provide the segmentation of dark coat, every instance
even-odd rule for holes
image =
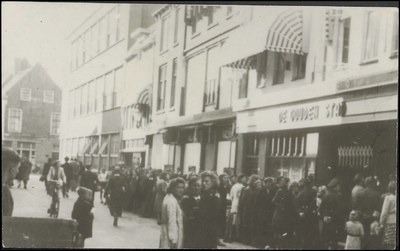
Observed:
[[[363,215],[372,216],[373,211],[377,211],[380,212],[382,209],[382,203],[381,196],[378,192],[373,189],[369,188],[365,188],[357,193],[356,198],[355,197],[354,209],[360,211]]]
[[[7,185],[3,185],[2,188],[2,216],[12,216],[14,204],[13,198],[9,187]]]
[[[107,186],[105,190],[105,197],[109,197],[109,204],[110,212],[114,215],[121,216],[122,214],[122,209],[124,201],[126,188],[126,185],[123,178],[118,174],[114,174],[109,180]]]
[[[220,200],[219,213],[218,211],[219,217],[218,215],[219,224],[222,226],[224,226],[226,221],[226,212],[228,204],[228,200],[226,199],[227,195],[230,191],[230,187],[229,185],[223,186],[225,185],[220,184],[218,188],[219,198],[220,196]]]
[[[249,187],[248,185],[244,190],[240,202],[242,210],[241,213],[241,223],[243,226],[250,227],[254,226],[255,222],[255,199],[257,194],[257,190]]]
[[[293,224],[294,226],[296,212],[294,208],[293,201],[294,196],[288,189],[284,188],[280,188],[276,193],[272,201],[276,206],[272,221],[272,225],[276,228],[283,229],[288,231],[293,230]]]
[[[72,168],[70,164],[71,163],[65,163],[60,166],[63,167],[64,171],[65,174],[67,179],[71,179],[73,174]]]
[[[276,190],[263,187],[263,188],[258,191],[255,197],[254,209],[255,213],[255,218],[259,220],[260,224],[271,224],[272,219],[275,208],[275,205],[271,202],[274,197]]]
[[[319,210],[322,219],[327,216],[331,217],[331,221],[329,224],[330,226],[341,227],[343,228],[344,224],[343,205],[342,197],[339,193],[334,191],[331,191],[321,199],[321,204]],[[326,225],[324,222],[324,226]]]
[[[218,213],[220,198],[216,195],[216,191],[214,189],[210,189],[203,192],[199,204],[199,211],[200,229],[199,240],[203,248],[217,248],[218,228]]]
[[[180,204],[183,212],[184,227],[183,229],[184,231],[183,248],[202,248],[201,238],[199,238],[202,231],[201,226],[201,221],[199,207],[200,201],[197,202],[193,196],[189,195],[190,196],[186,195],[182,197]]]
[[[48,163],[45,163],[43,168],[42,175],[45,177],[47,177],[48,173],[50,169],[51,163],[47,162]]]
[[[80,186],[87,188],[93,191],[97,190],[96,189],[97,184],[99,184],[99,182],[97,174],[93,172],[89,171],[85,171],[82,175],[80,182]]]
[[[77,231],[81,234],[83,238],[88,238],[92,237],[93,219],[93,215],[91,212],[93,205],[90,203],[86,202],[82,199],[79,197],[77,201],[75,202],[71,216],[72,218],[76,220],[78,224]]]
[[[297,224],[298,224],[305,227],[312,228],[316,228],[318,223],[317,209],[316,200],[316,191],[310,188],[306,188],[306,189],[300,192],[294,199],[294,205],[297,212]],[[300,213],[302,213],[304,217],[300,217]]]
[[[19,168],[18,178],[21,180],[29,180],[29,176],[31,172],[32,167],[32,163],[29,161],[22,161]]]

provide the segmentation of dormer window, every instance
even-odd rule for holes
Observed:
[[[28,88],[21,88],[20,96],[20,100],[23,101],[31,101],[31,90]]]
[[[52,91],[45,90],[44,93],[44,97],[43,101],[46,103],[53,103],[54,101],[54,92]]]

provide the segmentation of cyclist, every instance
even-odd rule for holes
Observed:
[[[61,167],[60,160],[59,162],[58,160],[53,162],[50,168],[49,172],[47,176],[47,180],[49,181],[50,189],[48,189],[52,192],[49,194],[52,198],[51,202],[50,207],[47,212],[51,214],[49,215],[53,215],[54,205],[55,202],[54,199],[58,199],[56,200],[59,201],[59,194],[61,186],[65,183],[66,179],[64,171]],[[56,194],[53,193],[56,192]],[[53,197],[56,196],[56,198]]]

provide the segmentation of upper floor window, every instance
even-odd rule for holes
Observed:
[[[165,106],[165,96],[166,78],[166,71],[167,65],[165,64],[161,66],[160,65],[159,72],[158,91],[157,96],[157,110],[163,110]]]
[[[119,140],[119,134],[113,134],[111,135],[110,136],[110,154],[119,154],[120,145]]]
[[[113,101],[112,101],[114,94],[113,95],[114,83],[114,72],[111,72],[105,75],[105,81],[104,100],[104,110],[106,110],[111,109],[113,105]]]
[[[25,101],[30,101],[31,99],[31,90],[28,88],[21,88],[20,95],[20,100]]]
[[[54,103],[54,93],[55,92],[46,90],[45,89],[44,94],[43,102],[48,103]]]
[[[121,18],[121,15],[122,9],[119,4],[118,6],[118,10],[117,21],[117,41],[118,41],[124,38],[125,33],[124,31],[125,23],[125,19]]]
[[[218,6],[208,6],[207,10],[208,20],[208,24],[209,26],[214,24],[218,22],[217,17],[217,12],[220,7]]]
[[[273,85],[278,84],[284,83],[286,77],[291,78],[291,80],[296,80],[305,78],[306,70],[306,65],[307,55],[301,55],[289,53],[282,53],[278,52],[280,53],[275,53],[275,68],[273,80]]]
[[[51,130],[50,131],[51,135],[56,135],[60,133],[60,129],[61,115],[60,113],[51,113],[51,124],[50,126]]]
[[[82,54],[83,56],[82,49],[83,49],[82,44],[82,40],[80,36],[76,41],[77,41],[77,55],[76,64],[76,68],[80,66],[81,64],[82,66]]]
[[[102,110],[103,106],[103,100],[105,81],[103,76],[102,76],[96,79],[96,96],[95,107],[95,111],[99,112],[100,111]]]
[[[171,92],[170,107],[174,107],[175,103],[175,91],[176,87],[177,73],[177,61],[176,57],[173,61],[172,74],[171,88]]]
[[[69,118],[74,118],[75,114],[74,107],[75,90],[71,90],[69,93],[68,106],[69,104]]]
[[[366,35],[364,47],[363,58],[363,62],[377,59],[378,55],[379,33],[380,23],[380,19],[379,12],[375,11],[370,11],[372,12],[367,12],[366,25]]]
[[[74,110],[74,116],[77,117],[81,115],[81,107],[80,109],[81,101],[81,95],[82,89],[83,88],[79,87],[75,89],[74,108],[75,112]]]
[[[162,52],[167,49],[168,45],[168,22],[169,18],[167,17],[163,19],[162,18],[161,29],[161,36],[160,47],[160,51]]]
[[[293,72],[292,79],[292,80],[301,79],[305,78],[306,68],[306,55],[302,55],[294,54],[293,57],[293,69],[292,74]]]
[[[88,85],[88,114],[93,113],[95,110],[96,91],[96,84],[95,80],[92,80]]]
[[[117,19],[118,17],[117,12],[117,8],[115,7],[108,13],[107,40],[107,48],[112,45],[116,43],[117,35]]]
[[[347,64],[349,59],[349,50],[350,30],[351,21],[350,17],[340,21],[339,32],[336,51],[336,65],[338,66],[342,64]]]
[[[11,108],[10,110],[9,108],[8,128],[9,131],[12,132],[21,132],[22,122],[22,110],[20,109],[15,109]]]
[[[99,53],[106,49],[107,36],[106,32],[107,30],[106,15],[99,20],[98,30],[99,32],[98,40],[99,39],[98,47],[98,51]]]
[[[179,26],[179,20],[180,10],[182,9],[178,8],[176,9],[175,18],[175,22],[174,37],[174,44],[178,42],[178,38]]]
[[[219,47],[215,46],[207,51],[207,58],[206,79],[206,96],[205,105],[214,105],[217,103],[218,97],[218,84],[219,68],[218,61],[219,51]]]
[[[228,16],[232,15],[233,9],[233,7],[231,6],[227,6],[227,16]]]
[[[88,96],[88,84],[84,84],[81,89],[82,89],[81,94],[82,94],[81,101],[81,115],[86,115],[87,113]]]
[[[122,67],[121,67],[115,70],[115,79],[114,92],[113,103],[113,107],[117,107],[120,106],[121,102],[121,92],[123,89],[123,74]]]
[[[90,32],[90,48],[89,46],[90,54],[89,52],[90,58],[92,58],[96,55],[98,51],[97,52],[98,44],[98,30],[97,23],[96,23],[91,27]]]
[[[279,84],[284,83],[285,79],[286,64],[286,60],[285,53],[275,53],[275,71],[273,82],[273,84]]]

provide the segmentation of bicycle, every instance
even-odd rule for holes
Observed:
[[[61,187],[61,185],[60,181],[54,180],[49,181],[50,188],[51,194],[51,203],[50,208],[48,211],[48,212],[50,215],[50,217],[58,218],[59,212],[60,200],[59,195],[59,191]]]

